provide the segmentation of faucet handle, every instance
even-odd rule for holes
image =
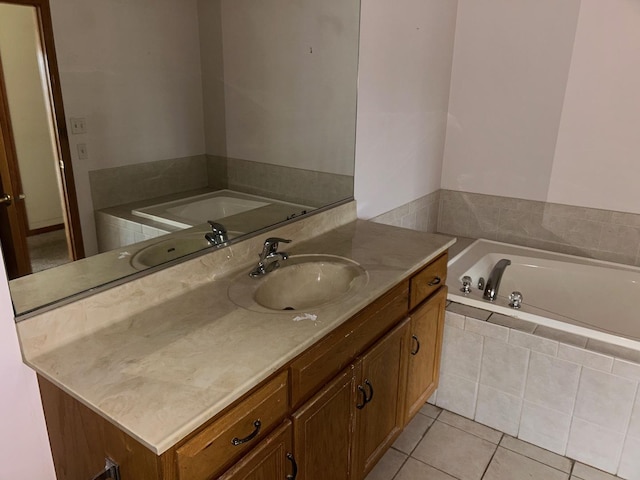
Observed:
[[[227,231],[225,227],[220,223],[210,220],[208,220],[208,223],[214,233],[227,233]]]
[[[291,243],[291,240],[277,237],[270,237],[265,240],[264,246],[264,250],[268,252],[269,253],[274,253],[278,250],[279,243]]]

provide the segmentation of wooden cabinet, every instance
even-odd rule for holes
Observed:
[[[222,480],[296,480],[298,467],[292,452],[292,433],[291,422],[287,420],[284,424],[270,435],[246,455],[229,470],[218,479]]]
[[[357,431],[356,440],[355,473],[354,478],[359,479],[364,478],[391,445],[404,426],[404,393],[406,389],[406,353],[409,335],[409,321],[407,318],[391,332],[384,337],[359,360],[362,381],[358,382],[359,402],[356,407],[356,425]]]
[[[447,257],[445,253],[421,270],[399,283],[326,336],[195,432],[159,456],[47,381],[39,377],[44,408],[58,480],[81,480],[92,478],[103,467],[105,456],[120,464],[121,480],[210,480],[215,479],[282,480],[363,480],[437,386],[446,296],[445,286]]]
[[[354,364],[350,366],[325,386],[319,392],[292,415],[294,434],[294,454],[298,464],[300,480],[351,480],[351,466],[353,457],[355,428],[356,382],[357,373]]]
[[[440,363],[444,322],[444,309],[446,301],[447,290],[446,285],[426,302],[412,312],[410,320],[410,344],[406,356],[408,360],[408,370],[406,394],[406,422],[412,419],[435,390],[437,385]]]

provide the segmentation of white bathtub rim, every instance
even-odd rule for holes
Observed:
[[[499,242],[483,239],[478,239],[448,261],[449,273],[447,283],[449,287],[448,300],[465,305],[500,314],[563,331],[584,337],[635,350],[640,352],[640,339],[626,337],[611,331],[584,323],[577,320],[557,315],[535,307],[527,306],[527,310],[532,312],[510,308],[506,299],[503,295],[494,302],[484,300],[479,290],[473,286],[472,293],[466,295],[460,292],[461,282],[461,275],[487,253],[496,253],[481,250],[479,254],[462,264],[457,263],[468,255],[471,250],[484,246],[528,251],[537,254],[532,256],[555,259],[559,257],[565,258],[572,263],[577,263],[583,265],[596,265],[620,270],[640,272],[640,268],[599,260],[592,259]]]

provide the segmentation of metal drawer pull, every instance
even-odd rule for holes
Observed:
[[[411,351],[411,355],[417,355],[420,349],[420,345],[421,346],[418,338],[416,335],[412,335],[412,339],[416,342],[416,349]]]
[[[428,283],[428,286],[432,286],[439,285],[441,282],[442,281],[440,277],[438,276],[436,276],[432,281]]]
[[[105,458],[105,466],[104,470],[94,477],[92,480],[105,480],[109,479],[116,480],[120,480],[119,465],[109,458]]]
[[[238,446],[251,440],[256,437],[259,433],[261,428],[261,422],[260,420],[256,420],[253,424],[255,428],[255,430],[249,435],[246,438],[240,439],[236,437],[232,439],[231,443],[235,446]]]
[[[294,457],[292,453],[286,453],[286,458],[292,463],[292,467],[293,471],[291,475],[286,475],[286,480],[296,480],[298,471],[298,467]]]

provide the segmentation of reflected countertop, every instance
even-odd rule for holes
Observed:
[[[254,312],[237,306],[228,298],[227,289],[237,276],[249,271],[254,262],[255,247],[236,254],[242,261],[223,273],[185,286],[189,279],[172,279],[182,285],[180,292],[168,298],[159,293],[151,275],[142,280],[143,285],[116,293],[152,297],[152,304],[133,312],[118,308],[119,301],[115,293],[93,302],[92,308],[67,306],[65,311],[29,325],[30,319],[18,324],[26,362],[40,374],[81,401],[157,453],[161,454],[382,294],[449,248],[456,241],[452,238],[357,220],[341,225],[306,241],[287,245],[288,254],[321,253],[346,257],[360,264],[368,273],[369,283],[346,302],[325,305],[303,311],[316,316],[314,320],[300,320],[300,312]],[[86,323],[106,309],[115,319],[47,348],[42,347],[55,333],[46,329],[60,317],[69,323],[75,314]]]

